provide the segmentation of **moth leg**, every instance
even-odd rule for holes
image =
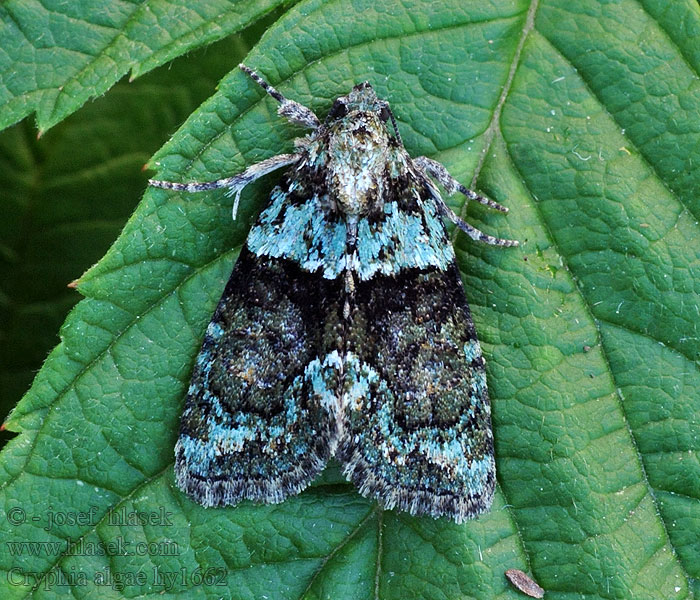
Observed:
[[[291,122],[297,124],[313,129],[317,129],[320,125],[320,121],[312,110],[294,101],[287,99],[273,87],[264,80],[254,71],[243,64],[239,64],[239,68],[247,74],[267,92],[271,96],[280,103],[277,113],[286,118]]]
[[[439,166],[449,176],[450,180],[455,181],[441,164],[424,157],[420,157],[414,160],[414,164],[418,167],[423,178],[423,182],[426,186],[442,214],[448,218],[467,235],[474,240],[496,246],[507,247],[519,246],[519,242],[516,240],[497,238],[484,233],[462,219],[452,211],[442,198],[438,189],[422,170],[425,168],[426,160]],[[448,191],[450,191],[450,186],[446,185],[441,181]],[[436,176],[439,181],[441,180]],[[466,191],[473,193],[469,190]]]
[[[507,213],[510,209],[482,196],[467,188],[455,179],[442,164],[425,156],[417,157],[412,161],[426,173],[432,175],[447,191],[450,196],[457,191],[463,194],[469,199],[503,212]]]
[[[191,192],[196,192],[222,188],[229,188],[227,195],[235,194],[235,198],[232,211],[233,219],[235,220],[242,190],[250,183],[271,172],[294,163],[300,159],[300,154],[281,154],[254,164],[238,175],[210,182],[201,182],[181,183],[157,180],[149,180],[150,186],[166,189]]]

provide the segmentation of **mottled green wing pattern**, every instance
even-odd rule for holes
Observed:
[[[360,284],[356,290],[353,325],[348,335],[349,351],[346,359],[344,420],[338,453],[347,474],[363,495],[377,498],[386,508],[398,508],[414,514],[448,515],[459,522],[489,509],[495,485],[495,468],[489,404],[484,363],[457,268],[454,263],[445,271],[411,269],[394,276],[378,277]]]
[[[324,467],[336,438],[333,407],[321,403],[313,388],[320,366],[317,353],[322,327],[318,317],[328,310],[326,298],[337,298],[337,291],[319,289],[332,283],[303,271],[290,261],[268,257],[258,258],[245,248],[241,254],[206,333],[202,348],[196,360],[181,422],[180,434],[176,447],[176,476],[179,487],[204,506],[235,504],[244,498],[273,504],[304,489]]]

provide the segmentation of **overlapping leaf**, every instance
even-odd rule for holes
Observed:
[[[230,0],[166,0],[99,2],[91,0],[73,0],[69,3],[58,0],[9,0],[0,4],[0,127],[7,127],[34,111],[40,131],[48,129],[82,106],[89,98],[99,96],[129,71],[136,77],[192,49],[222,38],[245,27],[280,5],[283,0],[257,0],[253,2]]]

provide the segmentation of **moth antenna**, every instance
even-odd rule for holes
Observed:
[[[279,102],[278,114],[286,118],[291,122],[297,124],[313,129],[317,129],[321,124],[319,119],[311,109],[303,105],[285,97],[271,85],[268,83],[254,71],[241,63],[238,67],[249,76],[265,90],[265,92]]]

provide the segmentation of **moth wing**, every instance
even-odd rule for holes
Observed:
[[[350,338],[355,342],[346,357],[343,420],[337,455],[344,465],[346,475],[364,496],[375,497],[386,509],[397,508],[415,514],[450,517],[459,523],[489,509],[495,485],[495,468],[489,404],[484,363],[457,267],[453,259],[447,269],[405,269],[394,275],[377,276],[357,286],[355,310],[354,329]]]
[[[329,407],[324,405],[313,391],[313,379],[319,368],[317,354],[327,293],[320,288],[331,284],[320,277],[303,271],[291,261],[264,256],[258,257],[245,247],[241,253],[207,331],[195,365],[183,412],[179,437],[175,450],[175,471],[178,486],[200,504],[207,506],[230,505],[245,499],[275,504],[305,488],[325,466],[335,444],[336,426]]]

